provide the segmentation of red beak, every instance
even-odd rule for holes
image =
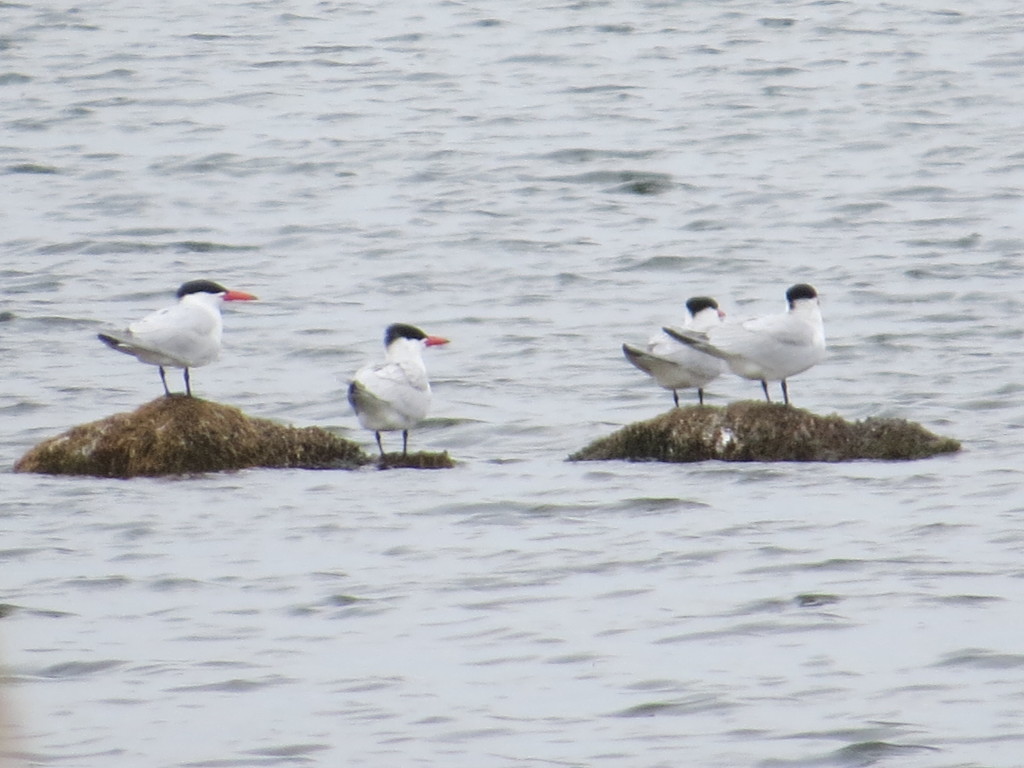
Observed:
[[[717,313],[720,319],[724,319],[726,317],[726,313],[722,310],[718,308]]]
[[[428,348],[430,346],[441,345],[449,343],[448,339],[436,336],[427,336],[425,340],[425,344]]]
[[[223,301],[244,301],[257,300],[256,296],[245,292],[230,290],[223,295]]]

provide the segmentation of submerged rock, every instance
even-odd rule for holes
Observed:
[[[837,415],[823,416],[785,405],[754,402],[737,402],[724,407],[695,406],[673,409],[653,419],[629,425],[571,455],[573,461],[619,459],[637,461],[692,462],[710,460],[741,461],[805,461],[834,462],[864,459],[885,460],[910,460],[959,451],[961,446],[956,440],[937,436],[915,423],[897,419],[870,418],[859,422],[848,422]]]
[[[64,475],[86,475],[121,478],[199,473],[255,467],[274,468],[353,468],[371,461],[356,444],[318,427],[295,428],[248,416],[236,408],[184,395],[157,398],[130,413],[117,414],[101,420],[75,427],[32,448],[15,465],[14,471]]]

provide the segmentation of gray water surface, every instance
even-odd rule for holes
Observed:
[[[94,335],[168,303],[182,280],[203,275],[262,299],[226,309],[224,359],[193,374],[196,394],[291,424],[324,426],[373,448],[343,398],[348,375],[376,356],[387,323],[409,321],[453,341],[426,354],[436,393],[430,419],[411,436],[412,449],[447,450],[461,463],[453,471],[247,472],[167,480],[109,481],[0,474],[0,648],[17,735],[12,765],[43,766],[731,766],[1019,766],[1024,764],[1022,398],[1024,15],[1015,3],[984,0],[959,10],[922,2],[533,3],[221,1],[161,3],[0,3],[0,460],[9,467],[32,445],[71,426],[137,407],[161,393],[156,370],[105,350]],[[664,412],[672,398],[623,361],[619,347],[681,318],[688,295],[713,294],[733,318],[783,310],[786,286],[801,281],[818,286],[826,318],[830,359],[789,382],[795,404],[823,414],[905,417],[964,442],[962,454],[914,463],[691,465],[564,462],[567,454],[622,425]],[[709,386],[710,404],[760,397],[758,384],[728,376]]]

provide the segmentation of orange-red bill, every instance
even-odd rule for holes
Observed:
[[[230,290],[224,294],[223,299],[225,301],[242,301],[257,300],[256,296],[245,292]]]

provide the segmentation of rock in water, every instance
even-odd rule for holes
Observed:
[[[420,469],[445,469],[452,468],[456,465],[447,452],[428,452],[422,451],[404,455],[400,453],[389,453],[377,459],[377,468],[382,469],[405,468]]]
[[[248,416],[238,409],[193,397],[174,395],[153,400],[131,413],[116,414],[102,420],[75,427],[32,448],[15,464],[15,471],[65,475],[86,475],[121,478],[199,473],[255,467],[276,468],[353,468],[371,461],[357,445],[318,427],[296,428]]]
[[[673,409],[653,419],[629,425],[571,455],[570,461],[616,459],[636,461],[692,462],[710,460],[741,461],[809,461],[832,462],[867,459],[884,460],[910,460],[959,451],[961,445],[955,440],[934,435],[917,424],[903,420],[870,418],[860,422],[848,422],[837,415],[823,416],[789,406],[750,401],[734,403],[724,407],[693,406]]]

